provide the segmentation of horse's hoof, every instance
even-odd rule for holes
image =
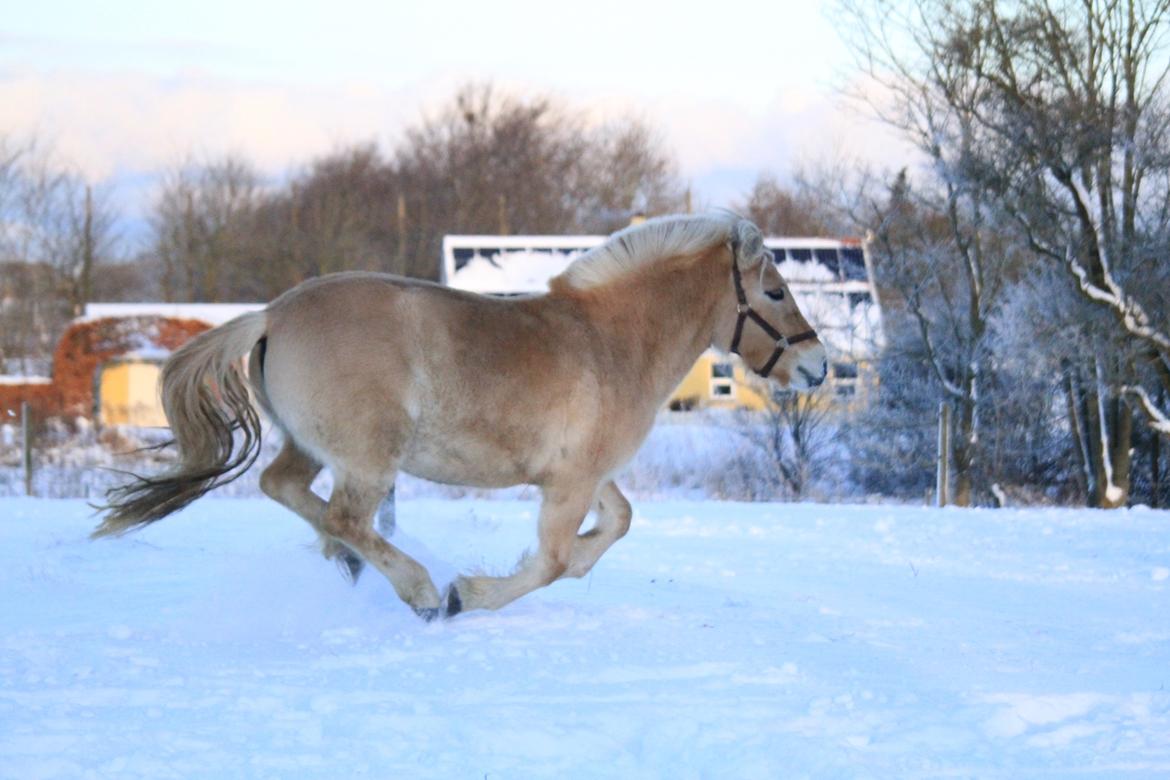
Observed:
[[[435,620],[440,615],[440,608],[436,607],[424,608],[413,607],[414,612],[426,622],[429,623]]]
[[[445,601],[445,617],[450,618],[460,613],[463,609],[463,605],[457,589],[453,583],[448,588]]]
[[[356,584],[364,568],[364,561],[359,557],[351,553],[344,553],[338,557],[338,562],[343,574],[352,586]]]

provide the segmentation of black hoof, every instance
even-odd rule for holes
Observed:
[[[343,573],[353,586],[356,584],[364,568],[364,561],[357,556],[351,553],[343,553],[338,560]]]
[[[456,587],[452,584],[447,590],[445,617],[450,618],[460,613],[464,608]]]
[[[440,608],[436,607],[431,608],[413,608],[415,613],[425,621],[429,623],[435,620],[440,615]]]

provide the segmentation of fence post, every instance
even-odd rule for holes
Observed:
[[[29,403],[24,400],[21,404],[22,450],[22,465],[24,478],[25,496],[32,496],[32,435]]]
[[[949,502],[950,453],[951,408],[944,400],[939,406],[938,441],[938,462],[936,482],[936,506],[941,507],[947,506]]]

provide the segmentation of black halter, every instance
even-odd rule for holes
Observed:
[[[785,336],[751,307],[747,300],[737,259],[739,242],[734,240],[731,245],[733,279],[738,303],[737,308],[737,321],[729,352],[742,356],[747,364],[747,359],[738,350],[746,319],[750,319],[775,341],[775,347],[771,356],[762,368],[752,370],[761,377],[768,378],[775,365],[788,346],[818,337],[815,330],[809,330],[798,334],[790,338]]]

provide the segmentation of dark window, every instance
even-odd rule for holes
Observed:
[[[834,277],[839,277],[840,275],[838,254],[836,249],[816,249],[814,253],[817,261],[829,269]]]
[[[713,385],[712,392],[713,396],[732,396],[732,386],[729,384],[721,384]]]
[[[851,384],[846,385],[839,385],[834,388],[835,394],[839,397],[851,397],[855,395],[857,389]]]
[[[733,368],[731,363],[712,363],[711,373],[712,379],[729,379],[733,378]]]
[[[455,248],[453,252],[456,270],[462,269],[472,258],[475,254],[475,250],[470,248]]]
[[[852,309],[862,304],[869,304],[871,300],[871,295],[867,292],[856,292],[848,294],[850,308]]]
[[[846,363],[833,363],[833,374],[835,378],[842,379],[856,379],[858,375],[858,368],[856,364]]]
[[[812,250],[808,249],[788,249],[787,251],[790,259],[801,262],[807,262],[812,260]]]
[[[854,247],[850,247],[841,249],[841,260],[845,280],[866,280],[867,277],[862,249]]]

